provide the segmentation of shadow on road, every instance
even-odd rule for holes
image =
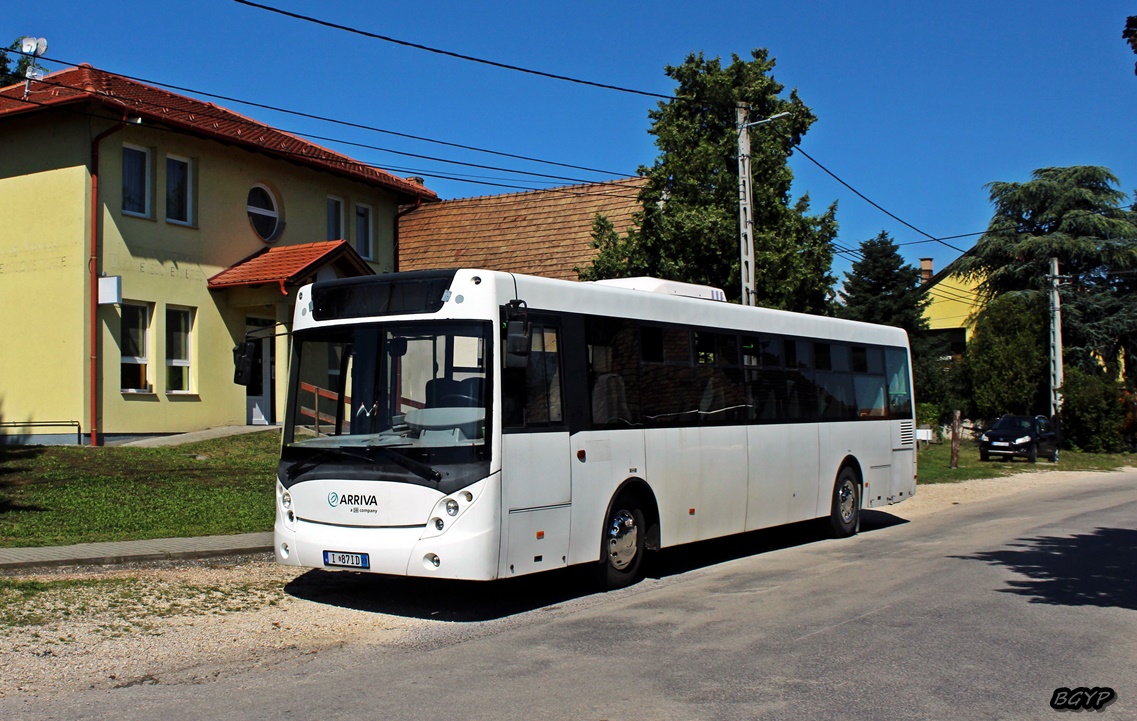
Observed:
[[[506,617],[588,596],[599,591],[591,564],[488,583],[399,577],[314,569],[288,583],[284,590],[292,596],[317,603],[391,615],[454,622],[482,622]],[[671,548],[648,556],[647,575],[652,578],[665,578],[733,560],[818,541],[826,537],[823,524],[806,522]],[[872,510],[862,512],[861,532],[866,533],[908,522],[887,513]]]
[[[1137,530],[1116,528],[1098,528],[1093,533],[1064,537],[1045,536],[1020,541],[1005,549],[955,558],[981,561],[1004,566],[1017,573],[1026,576],[1028,580],[1012,580],[1000,592],[1028,596],[1032,602],[1058,605],[1112,607],[1137,610],[1137,577],[1132,572],[1133,560],[1137,555]]]

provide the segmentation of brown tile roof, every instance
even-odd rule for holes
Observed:
[[[632,215],[640,209],[636,196],[646,179],[633,178],[613,182],[573,186],[514,194],[450,200],[422,207],[403,216],[399,223],[399,267],[400,271],[458,267],[471,267],[518,272],[562,279],[578,280],[573,266],[587,267],[596,253],[590,245],[592,224],[597,212],[605,215],[622,235],[632,223]]]
[[[208,286],[211,290],[240,286],[255,286],[270,283],[279,283],[283,294],[288,287],[301,284],[322,267],[334,263],[351,275],[368,275],[374,272],[370,267],[345,240],[337,240],[294,245],[266,247],[208,279]]]
[[[170,92],[83,64],[73,68],[52,73],[32,83],[28,99],[24,99],[24,83],[0,89],[0,117],[38,111],[48,108],[87,102],[99,104],[117,114],[124,113],[191,133],[382,187],[409,197],[410,201],[420,198],[427,201],[437,200],[437,195],[422,185],[361,163],[353,159],[213,104]]]

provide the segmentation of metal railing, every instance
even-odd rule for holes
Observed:
[[[63,427],[74,427],[76,430],[77,445],[82,445],[82,431],[80,421],[70,420],[68,421],[18,421],[0,422],[0,429],[7,428],[40,428]]]

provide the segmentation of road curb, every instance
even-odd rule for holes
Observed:
[[[129,563],[247,555],[270,553],[273,549],[273,532],[234,535],[176,539],[156,539],[148,541],[107,542],[48,547],[0,548],[0,570],[11,570],[78,565],[104,566]]]

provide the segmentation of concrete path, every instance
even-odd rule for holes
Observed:
[[[281,427],[273,425],[255,426],[247,425],[210,428],[205,430],[173,435],[158,436],[129,441],[117,444],[128,447],[152,447],[178,445],[228,436],[273,430],[279,431]]]
[[[0,548],[0,569],[12,569],[67,565],[102,565],[144,561],[197,558],[272,552],[273,532],[249,534],[111,542],[85,543],[67,546]]]

